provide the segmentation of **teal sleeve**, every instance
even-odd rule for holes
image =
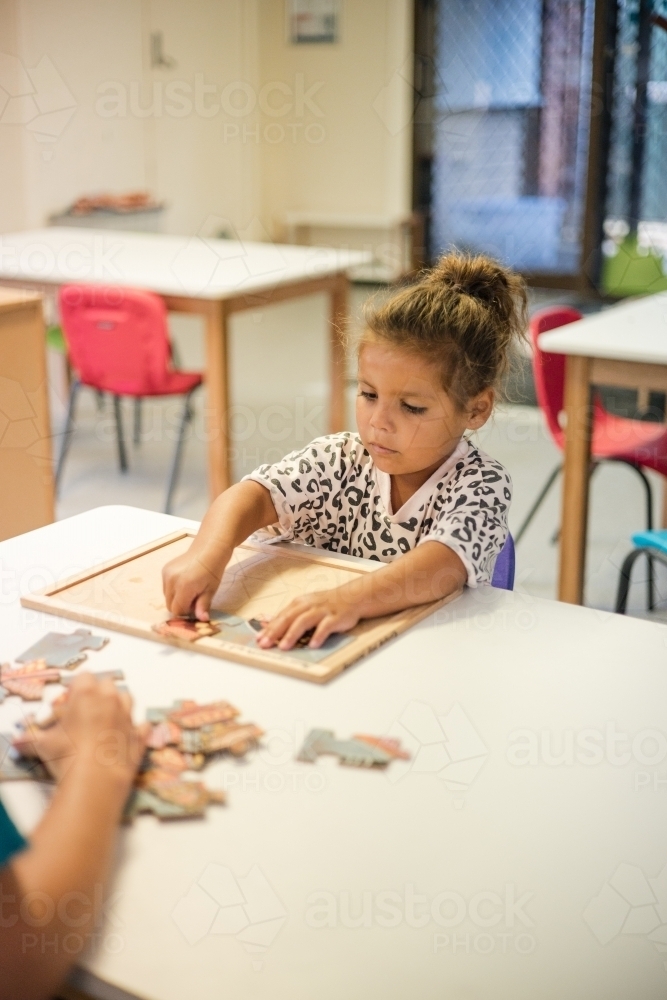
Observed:
[[[0,800],[0,867],[4,866],[14,854],[21,850],[26,846],[26,842],[16,828],[6,811]]]

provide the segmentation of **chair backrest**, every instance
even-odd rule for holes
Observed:
[[[162,299],[151,292],[107,286],[69,285],[62,288],[60,294],[61,319],[71,363],[83,383],[97,389],[119,395],[144,395],[159,394],[167,374],[170,358],[166,308]]]
[[[533,350],[533,372],[537,399],[540,407],[544,413],[550,430],[557,443],[562,444],[563,434],[558,419],[564,405],[565,368],[566,360],[565,355],[544,352],[539,349],[538,342],[539,335],[552,329],[580,320],[583,315],[577,310],[568,306],[551,306],[538,311],[531,317],[529,327]]]
[[[513,590],[515,574],[515,548],[512,536],[508,534],[506,541],[497,558],[492,576],[491,585],[500,589]]]

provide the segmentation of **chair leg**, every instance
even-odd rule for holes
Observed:
[[[57,464],[55,476],[55,494],[58,495],[62,473],[66,456],[68,452],[72,437],[76,400],[81,383],[77,380],[71,382],[66,420],[62,444]]]
[[[172,502],[179,473],[185,436],[185,432],[193,416],[191,404],[192,390],[185,398],[184,404],[179,427],[178,436],[173,456],[168,482],[164,512],[170,515],[172,508]]]
[[[126,451],[123,433],[122,417],[120,401],[120,396],[114,395],[113,399],[116,427],[116,431],[119,462],[120,468],[122,472],[126,472],[128,468],[127,456]]]
[[[625,614],[631,577],[632,569],[637,559],[642,555],[647,554],[645,549],[639,548],[629,553],[622,565],[616,601],[615,612],[621,614]]]
[[[558,475],[562,470],[562,464],[558,464],[551,473],[542,489],[517,532],[514,538],[515,546],[519,542],[534,517],[548,494]]]
[[[142,423],[142,397],[135,397],[134,401],[133,440],[135,447],[141,443]]]
[[[646,502],[646,529],[650,531],[653,527],[653,500],[651,486],[649,479],[641,467],[635,463],[627,462],[623,462],[636,472],[644,485]],[[648,567],[647,584],[647,604],[649,612],[654,610],[655,603],[654,599],[655,587],[654,560],[647,552]]]

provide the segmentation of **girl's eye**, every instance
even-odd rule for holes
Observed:
[[[423,415],[426,411],[427,407],[421,407],[413,406],[405,402],[402,402],[402,405],[407,412],[414,415]]]
[[[375,400],[377,397],[376,393],[371,392],[360,389],[359,391],[359,395],[364,398],[370,400]]]

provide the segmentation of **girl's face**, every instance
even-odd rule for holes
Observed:
[[[418,355],[371,336],[362,346],[359,357],[358,390],[356,409],[357,426],[362,441],[380,470],[392,475],[403,475],[436,470],[455,448],[466,429],[477,429],[485,423],[492,411],[494,396],[493,389],[486,389],[461,409],[441,386],[438,374],[433,365]]]

